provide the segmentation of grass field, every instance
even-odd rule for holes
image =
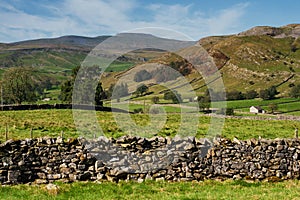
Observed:
[[[8,126],[8,137],[13,139],[30,138],[30,129],[33,128],[33,137],[47,136],[54,137],[59,136],[62,130],[64,133],[65,137],[75,137],[82,136],[82,133],[77,132],[73,117],[72,110],[39,110],[17,111],[4,111],[0,112],[0,141],[5,141],[5,127]],[[238,137],[240,139],[257,138],[260,136],[264,138],[292,138],[296,127],[300,128],[300,121],[276,120],[266,121],[268,120],[231,119],[226,119],[221,134],[228,138]],[[113,113],[107,112],[97,112],[96,115],[100,126],[107,137],[118,137],[126,134],[119,126],[116,122]],[[164,136],[175,136],[181,123],[181,114],[177,113],[167,113],[166,122],[160,130],[153,134]],[[128,118],[141,127],[150,125],[155,126],[157,125],[153,122],[151,123],[150,118],[148,114],[131,114]],[[208,129],[210,126],[211,118],[207,116],[200,116],[196,136],[199,137],[206,137]],[[187,113],[184,119],[193,119],[195,115]],[[194,127],[185,126],[187,134],[190,130],[192,131]],[[129,122],[127,118],[120,122],[126,126]],[[119,113],[119,116],[125,117],[128,115]],[[152,136],[150,128],[148,137]]]
[[[147,181],[142,183],[132,182],[121,182],[117,183],[107,182],[100,183],[84,182],[77,182],[70,184],[58,182],[54,183],[60,187],[58,194],[54,194],[46,190],[45,185],[26,185],[4,186],[0,186],[0,199],[6,199],[10,200],[17,199],[101,199],[159,199],[163,200],[174,199],[247,199],[297,199],[300,195],[300,182],[297,180],[292,180],[274,183],[260,182],[251,183],[244,181],[233,181],[229,180],[223,182],[208,180],[203,182],[163,182]],[[9,138],[18,139],[26,138],[30,137],[30,129],[33,128],[33,137],[48,136],[57,138],[63,130],[65,138],[83,136],[76,129],[73,119],[72,110],[29,110],[27,111],[4,111],[0,112],[0,141],[5,141],[5,126],[8,125],[9,133]],[[300,127],[300,121],[277,121],[234,119],[226,119],[222,135],[228,138],[238,137],[240,139],[257,138],[261,136],[265,138],[288,138],[293,137],[295,127]],[[119,127],[115,121],[113,113],[107,112],[97,112],[96,114],[99,123],[107,137],[118,137],[125,134]],[[167,122],[157,135],[168,136],[175,136],[181,121],[179,113],[167,113]],[[205,137],[210,124],[210,117],[201,115],[197,129],[197,137]],[[146,114],[131,114],[130,118],[140,126],[144,126],[150,124],[150,117]],[[133,108],[144,105],[132,105]],[[173,106],[170,110],[175,111]],[[190,117],[195,116],[191,114]]]
[[[256,99],[246,100],[241,100],[227,101],[227,107],[235,109],[237,111],[249,112],[249,108],[252,106],[260,106],[267,111],[271,111],[268,107],[268,105],[273,103],[277,104],[278,108],[277,111],[288,114],[297,115],[297,112],[300,111],[300,99],[294,98],[277,98],[279,99],[269,100]],[[215,105],[222,104],[225,102],[215,102]],[[187,103],[187,105],[193,105],[196,103]]]
[[[148,181],[143,183],[129,182],[119,182],[118,184],[108,182],[100,183],[80,182],[69,184],[63,184],[59,182],[54,183],[60,187],[58,194],[49,194],[44,185],[21,185],[5,187],[4,186],[0,187],[0,198],[8,200],[21,199],[29,199],[31,200],[38,199],[93,199],[97,200],[126,199],[130,200],[133,199],[173,200],[180,199],[205,199],[209,200],[218,199],[230,200],[253,199],[264,199],[268,200],[281,199],[290,199],[288,200],[298,199],[300,195],[300,182],[297,180],[274,183],[259,182],[251,183],[243,181],[227,181],[221,182],[215,181],[193,182],[160,182]]]

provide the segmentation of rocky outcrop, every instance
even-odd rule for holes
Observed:
[[[20,140],[16,141],[10,140],[0,145],[0,183],[5,184],[13,184],[33,182],[38,184],[45,183],[50,183],[56,180],[67,182],[80,181],[104,181],[135,180],[141,182],[146,179],[176,181],[185,181],[211,179],[242,179],[275,181],[287,179],[299,179],[300,157],[300,139],[278,139],[272,140],[262,139],[258,140],[254,139],[243,141],[235,139],[216,138],[212,141],[192,137],[182,138],[172,138],[154,137],[149,139],[137,137],[124,136],[118,139],[109,139],[100,136],[97,140],[73,139],[64,140],[60,138],[43,138]]]
[[[292,24],[288,25],[280,27],[261,26],[254,27],[246,31],[242,32],[237,35],[241,36],[251,36],[266,35],[271,36],[277,38],[284,38],[289,37],[298,38],[300,35],[300,24]]]

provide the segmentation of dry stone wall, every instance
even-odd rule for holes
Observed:
[[[241,141],[236,139],[230,140],[223,138],[215,138],[212,142],[207,139],[197,139],[193,137],[181,138],[172,138],[154,137],[149,139],[137,137],[124,136],[118,139],[108,139],[104,137],[100,137],[96,140],[51,138],[43,138],[20,140],[15,141],[10,140],[0,145],[0,184],[35,183],[39,184],[52,182],[58,179],[65,182],[82,181],[104,181],[135,180],[140,182],[146,179],[176,181],[185,181],[211,179],[243,179],[276,181],[284,179],[298,179],[300,164],[300,139],[281,139],[269,140],[265,139]]]

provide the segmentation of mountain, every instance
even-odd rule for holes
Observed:
[[[275,85],[281,96],[287,96],[294,85],[300,84],[300,24],[285,25],[287,26],[277,27],[261,26],[252,28],[249,30],[233,35],[221,36],[213,36],[200,39],[198,42],[208,53],[213,59],[221,74],[227,92],[236,90],[244,92],[253,90],[259,91]],[[197,93],[204,93],[206,84],[203,78],[194,70],[190,70],[191,66],[186,63],[186,61],[171,53],[166,53],[144,64],[137,65],[133,68],[125,72],[105,76],[108,77],[104,82],[105,87],[109,87],[109,84],[116,82],[120,77],[125,76],[132,79],[137,72],[147,70],[151,73],[157,70],[157,66],[161,65],[176,66],[183,71],[188,71],[189,73],[184,75]],[[160,87],[154,77],[146,82],[156,94],[160,94],[165,88]],[[180,90],[180,87],[184,92],[186,83],[181,86],[176,85],[176,89]],[[179,53],[185,51],[189,52],[189,48],[177,52]],[[186,70],[179,67],[186,66]],[[191,57],[196,56],[191,52]],[[129,89],[134,90],[132,86]],[[161,74],[166,72],[161,71]]]
[[[102,42],[111,36],[86,37],[80,36],[75,36],[71,35],[69,36],[64,36],[56,38],[50,38],[31,40],[24,41],[6,44],[0,48],[0,50],[20,50],[39,49],[61,49],[78,50],[89,51],[93,48],[98,44]]]
[[[291,24],[280,27],[258,26],[234,35],[214,36],[203,38],[196,42],[204,48],[211,57],[219,69],[227,91],[239,90],[243,92],[251,90],[259,91],[274,85],[280,91],[282,96],[286,96],[294,85],[300,84],[300,24]],[[8,68],[15,66],[29,66],[49,77],[54,81],[62,82],[70,73],[73,67],[80,65],[90,51],[100,43],[108,39],[112,36],[87,37],[75,36],[64,36],[57,38],[32,40],[6,44],[7,43],[0,43],[0,74]],[[192,69],[191,64],[174,53],[167,52],[162,48],[142,48],[127,53],[119,57],[108,69],[103,78],[104,87],[107,88],[125,74],[135,73],[140,69],[150,70],[154,77],[160,76],[160,80],[166,79],[162,75],[167,76],[168,71],[157,71],[157,65],[168,65],[180,70],[198,93],[203,93],[205,90],[205,83],[203,78]],[[173,45],[183,47],[176,53],[185,52],[189,52],[189,47],[193,45],[195,42],[186,42],[161,38],[146,34],[128,33],[123,33],[115,36],[116,40],[122,42],[108,43],[107,49],[126,49],[128,45],[143,46],[157,46],[166,47],[172,49]],[[146,81],[156,95],[160,93],[166,88],[159,87],[153,78]],[[198,56],[191,53],[191,57]],[[128,77],[133,78],[134,74],[132,74]]]
[[[287,26],[277,27],[259,26],[238,34],[234,35],[215,37],[209,37],[199,40],[199,44],[203,46],[213,58],[216,64],[221,70],[221,71],[225,85],[230,90],[236,89],[242,91],[254,89],[258,90],[275,85],[281,91],[283,95],[287,94],[291,86],[296,84],[300,84],[300,24],[292,24]]]
[[[31,40],[12,43],[0,43],[0,76],[8,68],[17,66],[24,67],[32,67],[39,72],[50,78],[54,82],[61,82],[66,79],[66,76],[70,75],[72,69],[82,63],[90,51],[102,42],[110,38],[112,36],[85,37],[79,36],[64,36],[57,38],[50,38]],[[120,71],[128,69],[137,63],[143,62],[163,54],[165,50],[155,49],[151,49],[137,50],[121,56],[106,70],[113,71]],[[121,33],[114,37],[128,44],[136,42],[137,47],[141,43],[151,44],[154,41],[159,42],[159,44],[167,46],[176,42],[179,44],[185,44],[186,42],[160,38],[147,34],[129,33]],[[116,48],[121,48],[123,47],[116,46]]]

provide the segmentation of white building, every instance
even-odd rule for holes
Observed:
[[[258,106],[251,106],[250,109],[250,113],[257,113],[255,114],[260,113],[264,114],[265,112],[265,110]]]

